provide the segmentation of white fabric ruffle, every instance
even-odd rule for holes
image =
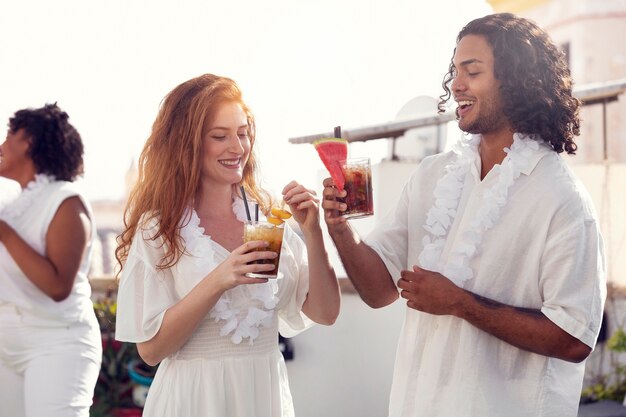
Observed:
[[[20,217],[25,211],[36,203],[41,193],[45,190],[45,186],[56,180],[55,177],[45,174],[36,174],[34,180],[30,181],[27,185],[15,199],[0,212],[0,218],[13,227],[15,227],[14,220]]]
[[[473,161],[478,157],[478,146],[480,142],[480,135],[473,135],[458,141],[453,150],[457,158],[445,167],[444,174],[434,189],[435,202],[427,213],[424,229],[431,234],[423,237],[423,249],[419,256],[419,262],[423,268],[440,273],[462,287],[466,281],[474,277],[470,263],[472,258],[477,252],[484,234],[498,222],[502,208],[506,205],[508,198],[508,190],[532,160],[535,153],[539,151],[540,145],[539,141],[515,132],[512,147],[503,149],[507,154],[501,165],[497,165],[492,169],[499,170],[498,180],[483,193],[481,205],[474,218],[470,222],[470,228],[462,234],[460,243],[456,244],[447,261],[442,261],[441,257],[450,228],[454,222],[465,179]]]
[[[209,314],[216,322],[223,321],[223,325],[220,332],[221,336],[231,335],[231,343],[238,344],[247,338],[250,346],[258,336],[260,327],[270,327],[275,310],[279,301],[277,281],[273,279],[265,283],[237,286],[223,293]],[[202,264],[214,262],[205,255],[212,252],[210,237],[204,234],[204,230],[200,225],[200,219],[194,209],[190,211],[188,224],[181,229],[181,235],[185,242],[187,252],[193,257],[194,261],[202,270]],[[233,211],[239,220],[245,221],[245,209],[240,199],[236,199],[233,203]],[[250,303],[250,300],[256,300],[258,303]]]

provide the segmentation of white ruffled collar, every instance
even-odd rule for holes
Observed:
[[[26,210],[34,205],[45,188],[49,184],[56,181],[55,177],[45,174],[36,174],[34,179],[30,181],[17,197],[4,207],[0,213],[0,217],[10,225],[14,225],[14,221],[23,215]]]
[[[273,319],[274,311],[279,301],[277,294],[278,286],[275,280],[270,280],[266,283],[245,285],[238,286],[224,292],[209,314],[216,322],[223,321],[223,325],[220,332],[221,337],[229,335],[232,343],[238,344],[247,338],[251,346],[260,333],[260,327],[271,327]],[[184,239],[187,251],[195,258],[196,263],[205,262],[208,253],[218,247],[223,250],[225,257],[229,255],[228,251],[212,240],[200,225],[200,219],[195,210],[191,209],[189,216],[189,223],[181,229],[181,235]],[[247,220],[242,198],[235,197],[232,206],[236,217],[241,221]]]
[[[496,165],[493,169],[498,176],[493,185],[483,192],[481,204],[470,223],[470,227],[461,236],[460,242],[454,246],[446,262],[441,259],[449,231],[455,219],[466,176],[471,166],[478,156],[478,146],[480,142],[480,135],[473,135],[458,142],[453,149],[457,157],[444,168],[444,175],[438,181],[434,191],[434,203],[427,213],[424,229],[429,232],[423,239],[423,249],[418,258],[420,265],[425,269],[438,272],[450,279],[457,285],[463,287],[465,282],[474,277],[470,264],[471,260],[478,250],[485,232],[493,227],[499,220],[502,209],[508,201],[508,190],[521,173],[528,175],[540,160],[547,148],[542,141],[515,132],[512,147],[503,149],[507,154],[501,165]]]

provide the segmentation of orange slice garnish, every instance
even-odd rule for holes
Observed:
[[[278,226],[284,223],[285,222],[281,219],[276,217],[268,217],[267,220],[270,223],[274,225]]]
[[[285,220],[285,219],[289,219],[292,215],[290,212],[277,208],[273,208],[272,207],[271,212],[272,215],[277,217],[277,218]]]

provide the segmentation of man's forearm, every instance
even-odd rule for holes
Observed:
[[[585,359],[591,351],[589,347],[563,330],[547,318],[540,310],[510,306],[467,291],[465,299],[456,315],[484,331],[506,342],[522,349],[543,355],[553,357],[572,362],[579,362]]]
[[[370,307],[379,308],[390,304],[398,298],[398,292],[392,278],[383,262],[376,252],[361,240],[357,233],[353,231],[349,224],[345,224],[345,227],[329,228],[330,235],[338,251],[342,262],[350,280],[361,297]]]

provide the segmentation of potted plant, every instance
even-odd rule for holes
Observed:
[[[116,301],[110,291],[105,296],[93,304],[101,328],[103,353],[101,370],[99,374],[94,394],[94,404],[90,412],[91,417],[122,417],[141,416],[141,409],[133,399],[133,388],[135,384],[131,378],[128,365],[132,363],[143,368],[144,373],[153,377],[157,367],[150,367],[142,361],[137,351],[135,344],[115,340]]]
[[[148,365],[143,361],[136,359],[132,359],[127,366],[128,373],[133,384],[132,395],[134,404],[140,407],[144,406],[147,395],[155,374],[155,368]]]
[[[608,373],[597,376],[593,384],[582,391],[581,398],[581,403],[593,402],[607,400],[626,403],[626,366],[613,356],[611,362],[612,368]],[[626,353],[626,332],[619,327],[608,340],[606,344],[606,349],[615,354]]]
[[[581,394],[581,404],[602,401],[611,401],[622,403],[626,406],[626,333],[623,315],[621,314],[626,296],[624,289],[609,283],[607,296],[605,313],[596,349],[600,355],[600,367],[605,366],[606,371],[593,375],[590,384],[584,388]],[[607,340],[609,326],[607,322],[609,318],[614,329],[611,335]],[[604,353],[609,353],[608,363],[603,361]]]

